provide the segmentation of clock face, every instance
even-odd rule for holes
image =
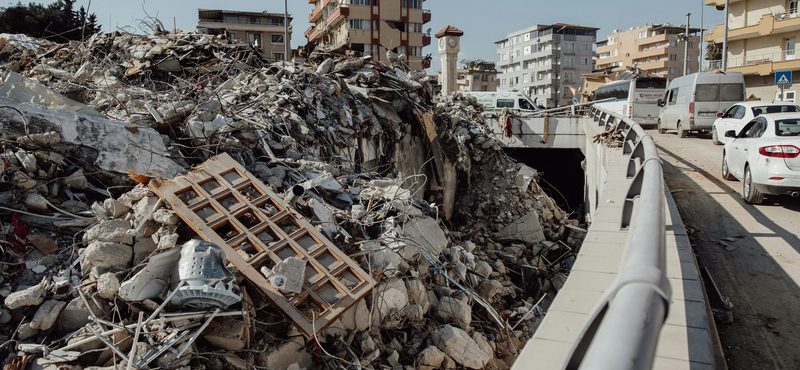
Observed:
[[[445,44],[446,40],[444,38],[440,38],[442,39],[439,39],[439,45],[440,49],[444,49],[445,48]]]
[[[451,48],[454,48],[458,46],[458,39],[455,37],[451,37],[453,36],[449,37],[448,38],[448,43]]]

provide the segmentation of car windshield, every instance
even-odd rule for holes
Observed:
[[[775,132],[776,136],[800,136],[800,119],[784,119],[782,120],[776,120],[775,125]]]
[[[772,105],[768,106],[758,106],[752,107],[752,111],[755,117],[761,115],[759,114],[772,113],[797,112],[800,112],[800,108],[796,105]]]

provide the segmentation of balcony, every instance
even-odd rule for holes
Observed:
[[[320,17],[322,13],[323,7],[315,7],[309,14],[309,22],[311,23],[315,23]]]
[[[427,46],[431,44],[431,38],[429,34],[428,35],[424,35],[422,38],[422,42],[423,46]]]
[[[667,60],[658,60],[660,61],[638,62],[637,61],[636,66],[639,68],[650,71],[651,70],[657,70],[667,68]],[[688,62],[690,63],[694,63],[695,66],[697,62]]]
[[[652,47],[654,48],[645,49],[638,52],[635,56],[637,58],[641,58],[659,56],[668,54],[666,45],[665,44],[658,48]]]
[[[423,15],[423,24],[427,23],[431,21],[431,11],[427,9],[424,9],[423,12],[422,17]]]
[[[327,19],[327,23],[332,26],[333,26],[341,20],[346,18],[350,14],[350,10],[347,4],[341,4],[332,12],[331,12]]]
[[[800,52],[793,50],[771,53],[750,55],[728,58],[727,61],[727,70],[732,71],[739,71],[746,75],[753,75],[766,76],[771,74],[775,71],[800,69]],[[721,60],[704,62],[702,67],[704,71],[708,71],[721,69]]]
[[[757,19],[754,18],[742,19],[738,23],[729,24],[728,41],[733,41],[792,32],[800,31],[800,13],[796,12],[782,12],[784,13],[766,14]],[[715,25],[714,31],[705,36],[705,41],[719,43],[722,41],[724,33],[724,24]]]

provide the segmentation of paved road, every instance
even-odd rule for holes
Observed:
[[[659,134],[654,130],[647,130],[655,139],[665,163],[665,178],[689,233],[694,230],[692,242],[701,267],[706,266],[723,293],[732,301],[734,322],[730,324],[716,323],[729,369],[800,369],[800,260],[800,199],[788,197],[769,197],[762,205],[754,206],[745,203],[741,197],[742,185],[739,181],[724,181],[719,174],[723,147],[711,144],[709,135],[692,135],[680,140],[675,133]],[[719,243],[722,238],[736,238],[734,242]]]

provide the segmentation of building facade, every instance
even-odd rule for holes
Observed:
[[[559,23],[550,25],[537,25],[510,33],[506,39],[495,42],[499,58],[498,67],[502,70],[498,77],[500,82],[499,91],[520,91],[534,99],[540,104],[549,107],[571,104],[573,95],[570,87],[581,90],[581,74],[590,72],[594,69],[593,62],[593,45],[596,40],[597,28]]]
[[[425,24],[431,20],[431,12],[423,9],[423,0],[308,0],[314,6],[309,15],[309,22],[314,24],[304,33],[309,42],[321,46],[325,46],[326,50],[334,51],[346,48],[372,55],[373,60],[388,63],[385,52],[389,49],[399,54],[406,54],[410,68],[423,67],[423,48],[431,44],[430,29],[425,30]]]
[[[622,32],[616,30],[604,40],[596,42],[597,52],[596,69],[607,69],[622,70],[628,67],[635,67],[648,71],[650,75],[672,79],[683,75],[684,56],[687,55],[687,74],[699,71],[700,45],[699,28],[690,28],[687,42],[689,49],[688,54],[685,53],[685,42],[678,36],[686,32],[685,27],[662,24],[633,28]]]
[[[461,91],[486,91],[488,92],[497,91],[500,84],[498,77],[499,73],[494,62],[480,60],[482,61],[469,61],[462,63],[462,68],[457,70],[456,90]]]
[[[284,41],[284,13],[252,12],[202,9],[198,9],[198,32],[216,35],[224,34],[231,40],[258,46],[266,56],[278,60],[285,60],[286,45]],[[291,15],[289,19],[289,48],[291,53]]]
[[[792,73],[793,81],[800,81],[800,59],[796,54],[796,42],[800,35],[800,14],[797,1],[759,0],[731,0],[730,4],[728,24],[727,71],[738,71],[744,74],[748,97],[753,96],[762,100],[780,99],[779,87],[774,85],[776,71],[797,71]],[[724,24],[715,25],[714,31],[704,37],[706,42],[722,44],[724,32]],[[713,60],[703,66],[705,70],[720,70],[722,60]],[[723,10],[725,5],[725,0],[706,0],[705,4]],[[796,92],[794,85],[786,87],[786,97],[794,99]]]

